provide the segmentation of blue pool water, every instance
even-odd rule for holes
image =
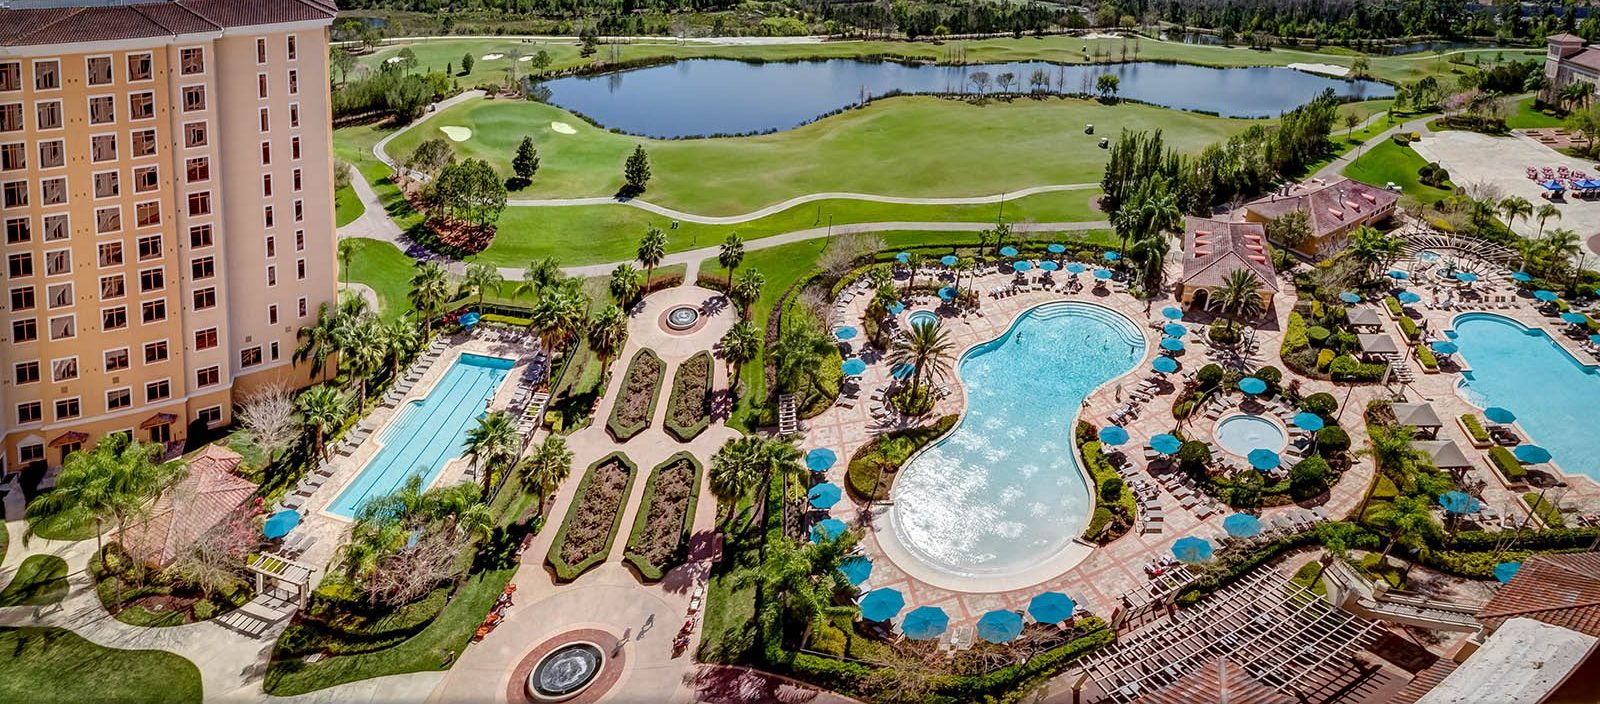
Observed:
[[[1002,337],[973,347],[958,361],[957,372],[968,396],[965,414],[952,432],[910,461],[893,484],[892,522],[899,542],[916,557],[941,571],[966,576],[1016,574],[1051,558],[1082,532],[1091,511],[1090,491],[1073,455],[1072,430],[1083,400],[1096,388],[1136,367],[1145,354],[1145,340],[1134,322],[1106,308],[1078,302],[1058,302],[1041,305],[1022,314]]]
[[[1214,433],[1218,444],[1231,453],[1245,458],[1254,449],[1265,449],[1279,452],[1287,445],[1286,432],[1270,420],[1259,416],[1244,414],[1237,414],[1223,419],[1215,428]]]
[[[1562,471],[1600,479],[1600,441],[1594,434],[1594,407],[1600,400],[1600,374],[1594,366],[1586,366],[1571,356],[1542,330],[1532,329],[1504,316],[1471,312],[1457,317],[1449,335],[1459,345],[1459,356],[1471,370],[1463,374],[1461,390],[1467,399],[1480,407],[1501,406],[1516,414],[1518,425],[1538,444],[1549,450]]]
[[[909,327],[914,327],[920,324],[927,323],[937,323],[939,318],[937,314],[931,311],[915,311],[908,316]]]
[[[382,446],[327,509],[331,514],[352,518],[367,499],[392,493],[413,473],[422,473],[424,486],[430,485],[448,461],[463,454],[462,442],[467,430],[483,412],[486,404],[514,364],[514,360],[463,353],[422,401],[406,404],[380,437]]]

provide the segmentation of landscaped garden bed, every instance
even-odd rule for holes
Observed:
[[[863,500],[884,500],[888,498],[896,471],[918,450],[949,432],[959,417],[949,414],[928,425],[893,432],[874,438],[856,451],[849,462],[846,483],[853,495]]]
[[[630,362],[607,424],[608,431],[618,441],[627,441],[649,427],[656,407],[656,400],[664,372],[664,363],[654,352],[648,349],[641,349]]]
[[[152,627],[178,626],[207,620],[242,606],[253,597],[252,582],[240,576],[234,581],[208,591],[166,570],[158,571],[137,563],[125,556],[118,544],[112,543],[105,546],[102,557],[90,561],[89,570],[103,606],[118,620],[135,626]]]
[[[680,451],[652,470],[644,494],[642,507],[637,513],[630,534],[625,556],[647,581],[659,581],[668,570],[682,562],[687,552],[688,542],[694,519],[698,483],[702,468],[694,456]]]
[[[570,581],[602,562],[610,551],[626,500],[638,468],[621,452],[614,452],[591,465],[582,480],[560,529],[553,542],[547,557],[559,580]]]
[[[702,351],[694,355],[679,366],[674,377],[672,390],[669,400],[669,410],[664,422],[666,431],[680,441],[687,442],[696,437],[708,427],[710,420],[710,396],[712,384],[713,362],[710,353]]]

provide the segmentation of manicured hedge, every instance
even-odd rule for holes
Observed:
[[[710,420],[710,398],[712,382],[713,362],[710,353],[702,351],[689,358],[679,366],[674,377],[672,389],[669,399],[669,409],[664,421],[666,431],[681,442],[689,442],[708,427]]]
[[[1100,441],[1082,443],[1080,447],[1086,470],[1094,480],[1094,495],[1098,500],[1089,524],[1082,535],[1085,539],[1105,544],[1122,536],[1132,527],[1136,518],[1135,496],[1124,484],[1120,489],[1114,502],[1105,501],[1101,492],[1111,479],[1122,480],[1104,456]],[[1123,521],[1116,521],[1120,513]]]
[[[1560,512],[1557,508],[1537,492],[1528,492],[1523,495],[1524,500],[1545,525],[1554,528],[1565,527],[1565,521]]]
[[[1527,477],[1526,470],[1512,452],[1503,446],[1496,446],[1489,449],[1488,454],[1491,462],[1508,481],[1515,482],[1525,482]]]
[[[686,555],[695,514],[697,491],[702,468],[698,460],[689,452],[678,452],[651,470],[640,508],[633,523],[625,556],[646,581],[659,581],[667,571],[681,563]]]
[[[1415,342],[1419,340],[1421,336],[1421,332],[1415,321],[1408,317],[1401,317],[1397,323],[1408,341]]]
[[[1492,438],[1484,427],[1476,414],[1469,413],[1463,414],[1460,418],[1462,426],[1474,443],[1481,444],[1486,444],[1492,441]]]
[[[641,349],[630,362],[607,424],[608,431],[618,442],[624,442],[648,428],[652,419],[664,373],[664,363],[651,349]]]
[[[1438,371],[1439,365],[1436,356],[1428,346],[1419,344],[1415,347],[1418,361],[1424,369],[1430,371]]]
[[[614,452],[589,466],[574,496],[565,518],[546,556],[559,581],[571,581],[605,560],[612,546],[637,470],[636,465],[620,452]]]

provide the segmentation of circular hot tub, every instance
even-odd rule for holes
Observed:
[[[1217,444],[1232,454],[1242,457],[1247,457],[1252,450],[1265,449],[1277,452],[1283,450],[1287,443],[1287,433],[1284,428],[1263,416],[1244,414],[1236,414],[1224,418],[1215,426],[1214,434]]]
[[[589,686],[601,672],[605,663],[605,654],[597,645],[587,642],[574,642],[556,648],[539,661],[527,678],[527,692],[536,701],[556,702],[566,700],[576,696]]]
[[[665,323],[671,330],[684,331],[693,328],[700,319],[700,312],[697,307],[684,305],[673,308],[665,314]]]

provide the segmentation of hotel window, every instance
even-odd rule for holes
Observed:
[[[271,146],[269,142],[261,142],[261,161],[262,165],[271,165]]]
[[[189,231],[190,241],[191,248],[202,248],[212,246],[214,242],[213,230],[211,225],[205,224],[191,227]]]
[[[78,369],[78,361],[76,357],[72,357],[52,361],[52,380],[57,383],[65,381],[69,381],[77,378],[79,374]]]
[[[113,161],[117,159],[117,144],[115,135],[96,135],[91,137],[91,162],[98,162]]]
[[[295,35],[291,34],[286,37],[286,47],[287,59],[292,61],[297,59],[297,43]]]
[[[263,174],[262,179],[262,189],[264,197],[269,197],[273,195],[272,182],[272,176],[269,172],[268,174]]]
[[[298,103],[289,104],[289,120],[291,128],[298,128],[300,125],[300,112]]]
[[[218,425],[222,420],[222,412],[220,406],[211,406],[197,411],[196,416],[196,421],[203,423],[209,428]]]
[[[209,167],[209,157],[198,157],[186,160],[186,179],[188,183],[204,182],[210,180]]]
[[[33,383],[40,381],[40,364],[36,361],[29,361],[27,362],[21,362],[14,365],[14,383],[18,385]]]
[[[125,306],[119,306],[117,307],[102,309],[102,330],[107,331],[123,329],[128,327],[128,323],[127,310]]]
[[[206,109],[206,101],[205,88],[202,84],[193,86],[186,86],[182,88],[182,109],[186,112],[200,111]]]
[[[69,282],[50,284],[47,288],[46,294],[49,308],[53,309],[70,307],[74,304],[73,283]]]
[[[87,84],[92,85],[107,85],[113,82],[113,73],[111,57],[92,57],[87,59],[86,64]]]
[[[17,320],[12,323],[12,343],[18,343],[31,342],[38,339],[37,321],[31,318]]]
[[[292,187],[293,191],[298,192],[302,190],[303,186],[303,171],[299,168],[292,169]]]
[[[170,382],[166,380],[149,382],[145,385],[146,397],[147,403],[165,400],[171,396],[171,391]]]
[[[23,106],[19,102],[10,104],[0,105],[0,131],[21,131],[24,127]]]
[[[267,50],[266,41],[263,37],[256,40],[256,60],[258,64],[265,64],[267,61]]]
[[[191,271],[192,279],[197,280],[203,280],[211,278],[215,275],[215,269],[214,258],[208,256],[194,259],[191,263]]]
[[[98,260],[100,268],[105,268],[121,266],[124,262],[123,257],[123,250],[121,242],[106,242],[100,244],[98,248]]]
[[[60,205],[67,203],[67,182],[64,177],[41,180],[41,206]]]
[[[30,464],[36,462],[41,462],[45,460],[45,452],[43,443],[34,443],[20,446],[18,447],[18,457],[21,464]]]
[[[296,276],[297,280],[305,280],[306,276],[306,259],[296,259]]]
[[[267,236],[265,239],[265,247],[266,257],[271,258],[276,257],[276,245],[274,236]]]
[[[28,242],[32,240],[31,227],[31,220],[25,217],[8,219],[5,221],[6,244],[19,244]]]
[[[215,288],[207,287],[206,288],[198,289],[193,292],[193,308],[196,310],[205,310],[213,308],[217,306]]]
[[[47,276],[65,275],[71,273],[71,255],[70,250],[52,250],[45,253],[45,267]]]
[[[0,63],[0,92],[5,92],[20,91],[22,87],[21,80],[21,63],[13,61],[11,62]]]
[[[139,81],[148,80],[153,77],[153,70],[152,55],[148,53],[128,54],[127,59],[128,81]]]
[[[93,174],[94,194],[95,198],[106,198],[115,197],[120,195],[119,172],[111,171]]]
[[[161,222],[159,203],[154,201],[141,203],[135,205],[136,215],[136,227],[148,227],[157,225]]]
[[[188,199],[188,216],[195,217],[207,215],[211,214],[211,194],[209,190],[189,194]]]
[[[220,374],[218,366],[211,366],[198,370],[196,375],[197,387],[203,388],[215,385],[220,383]]]
[[[154,166],[148,167],[141,167],[133,169],[134,187],[135,192],[140,193],[144,193],[154,191],[159,188],[159,175],[158,168]]]
[[[297,309],[298,317],[303,318],[307,317],[309,313],[308,300],[306,297],[300,297],[297,301]]]
[[[277,274],[275,265],[268,265],[266,269],[267,286],[276,286],[277,282]]]
[[[4,206],[8,208],[19,208],[26,207],[29,202],[26,181],[13,181],[4,183],[3,190],[4,194],[3,199]]]
[[[39,168],[55,168],[64,166],[65,162],[64,155],[64,140],[57,139],[39,142]]]
[[[195,332],[195,350],[205,350],[217,347],[219,343],[219,336],[216,328],[209,328]]]
[[[98,234],[114,233],[121,230],[121,206],[110,206],[108,207],[100,208],[95,211],[96,219],[96,230]]]
[[[8,260],[8,273],[11,278],[23,278],[33,276],[33,261],[31,253],[19,253],[9,255]]]
[[[115,98],[111,96],[97,96],[89,98],[89,124],[107,124],[115,121]]]
[[[304,218],[304,202],[301,200],[296,200],[293,202],[294,222],[302,222]]]
[[[125,409],[132,406],[132,397],[130,389],[125,388],[112,390],[106,392],[106,405],[108,412]]]
[[[22,424],[34,423],[42,421],[42,403],[37,401],[21,403],[17,407],[17,423]],[[43,459],[43,446],[38,444],[19,447],[19,457],[24,463]],[[26,457],[32,454],[38,454],[32,461]]]
[[[12,288],[10,294],[10,307],[13,312],[21,312],[34,309],[36,305],[35,296],[35,289],[31,286]]]
[[[185,48],[180,51],[180,70],[183,75],[193,75],[205,72],[205,66],[203,49],[199,48]]]
[[[276,325],[279,320],[277,304],[270,304],[267,309],[267,316],[269,325]]]
[[[295,230],[295,252],[301,252],[305,250],[305,236],[303,230]]]
[[[160,322],[166,320],[167,316],[167,312],[165,299],[156,299],[141,303],[141,319],[143,323],[148,324]]]
[[[49,319],[50,337],[51,340],[62,340],[76,337],[76,323],[75,316],[71,315],[67,315]]]
[[[291,150],[291,160],[299,160],[301,157],[301,145],[300,138],[297,136],[291,138],[290,142]]]
[[[121,274],[117,274],[100,277],[100,296],[101,300],[113,300],[121,298],[126,295],[125,277]]]
[[[132,157],[154,156],[157,150],[156,134],[155,130],[137,130],[132,132]]]
[[[268,97],[268,83],[267,74],[262,73],[258,75],[258,97],[264,99]]]
[[[146,293],[163,290],[164,288],[164,269],[160,268],[153,268],[140,271],[140,293]]]
[[[73,398],[56,400],[54,405],[55,417],[56,421],[75,419],[81,415],[81,407],[79,398],[75,397]]]
[[[41,130],[60,129],[63,125],[61,103],[58,99],[53,101],[44,101],[36,103],[36,127]]]
[[[268,205],[264,207],[264,227],[271,228],[275,226],[275,219],[273,206]]]
[[[128,369],[130,366],[130,356],[128,348],[121,348],[104,352],[104,371],[108,373]]]
[[[298,71],[293,69],[288,71],[288,93],[294,95],[298,93]]]
[[[140,262],[160,258],[162,254],[162,236],[158,234],[142,236],[137,240],[138,258]]]
[[[19,170],[27,168],[26,155],[27,151],[25,143],[18,142],[0,145],[0,170]]]
[[[129,95],[130,120],[141,120],[155,117],[155,110],[152,92],[145,92],[133,93]]]
[[[43,221],[43,241],[50,242],[65,240],[70,236],[67,224],[68,216],[64,214],[53,214],[44,216]]]
[[[207,144],[207,128],[205,122],[195,122],[185,124],[185,145],[190,148],[204,146]]]
[[[255,346],[240,351],[240,366],[246,368],[256,366],[262,363],[262,350],[260,346]]]
[[[278,360],[280,356],[279,345],[278,341],[272,341],[269,345],[269,358],[274,361]]]
[[[36,91],[53,90],[60,88],[60,68],[59,61],[51,60],[47,61],[35,61],[33,65]]]
[[[262,132],[268,132],[270,129],[269,108],[263,107],[259,111],[259,130]]]

